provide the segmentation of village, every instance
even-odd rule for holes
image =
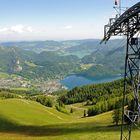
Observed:
[[[20,76],[11,76],[10,78],[10,76],[5,78],[3,77],[4,78],[0,78],[0,88],[13,89],[11,88],[15,89],[18,88],[27,90],[34,89],[42,92],[46,94],[54,92],[60,89],[64,88],[59,82],[58,80],[48,80],[46,81],[37,79],[35,80],[29,80],[24,78]]]

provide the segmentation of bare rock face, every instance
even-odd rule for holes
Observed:
[[[18,72],[22,71],[22,66],[20,66],[20,62],[21,61],[17,60],[14,68],[14,72]]]
[[[22,71],[22,66],[18,65],[17,65],[15,69],[15,72],[19,72]]]

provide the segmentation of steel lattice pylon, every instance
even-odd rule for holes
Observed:
[[[104,40],[105,42],[109,40],[111,36],[122,35],[128,36],[127,37],[126,56],[125,61],[125,65],[124,84],[124,88],[122,106],[122,118],[121,131],[121,135],[120,140],[130,140],[131,138],[131,131],[133,126],[139,127],[137,124],[138,121],[140,117],[140,102],[139,98],[140,80],[140,44],[139,40],[140,24],[140,2],[139,2],[133,6],[123,13],[120,17],[116,16],[116,18],[112,18],[109,20],[109,24],[105,25],[104,36],[103,42]],[[134,94],[133,101],[134,99],[133,106],[133,110],[127,110],[125,109],[127,93],[127,87],[128,83],[129,85],[131,84],[134,90]],[[128,118],[130,122],[129,124],[125,124],[124,120],[125,118],[126,117]]]
[[[140,109],[139,94],[140,78],[140,45],[138,43],[138,38],[131,38],[128,34],[127,39],[126,55],[125,62],[125,67],[124,84],[123,100],[122,105],[122,117],[121,134],[121,140],[130,140],[131,136],[131,129],[133,125],[137,127],[138,127],[137,122],[140,116]],[[130,84],[133,86],[134,92],[134,101],[133,110],[126,110],[124,109],[127,95],[127,85]],[[125,126],[124,120],[125,116],[129,119],[131,123],[127,126],[126,124]],[[124,131],[126,129],[129,131]]]

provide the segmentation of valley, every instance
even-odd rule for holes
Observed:
[[[99,40],[77,40],[73,41],[67,41],[59,42],[55,41],[35,42],[2,43],[0,49],[0,125],[0,139],[7,140],[29,139],[30,140],[43,140],[50,139],[55,140],[59,139],[66,140],[66,139],[79,140],[87,139],[96,140],[109,139],[118,140],[120,136],[120,120],[118,120],[118,125],[115,125],[112,114],[115,110],[120,109],[122,99],[123,83],[122,77],[123,73],[124,48],[123,45],[118,47],[117,44],[120,40],[111,41],[108,45],[99,46]],[[132,107],[128,105],[132,103],[132,88],[130,85],[128,89],[126,109]],[[133,136],[135,140],[139,140],[140,135],[137,129],[133,129]],[[41,46],[36,49],[39,44]]]
[[[50,87],[47,90],[51,87],[49,83],[54,84],[57,90],[65,87],[65,83],[63,86],[60,81],[67,77],[67,76],[76,74],[85,78],[90,79],[95,79],[93,80],[99,79],[99,81],[109,81],[103,79],[110,79],[113,77],[121,77],[123,74],[123,69],[124,49],[123,44],[126,43],[122,40],[115,40],[111,41],[106,45],[99,45],[100,40],[88,39],[90,40],[84,40],[58,41],[46,41],[24,42],[15,42],[1,43],[0,52],[0,68],[1,76],[3,72],[3,74],[16,75],[20,77],[19,79],[25,79],[21,81],[24,83],[20,84],[15,84],[21,87],[33,87],[35,84],[35,87],[40,87],[40,85],[46,85]],[[4,77],[1,82],[1,88],[3,83],[7,83],[6,82]],[[122,42],[122,46],[118,47],[117,44],[118,42]],[[113,57],[115,62],[110,61]],[[11,82],[13,82],[13,86],[14,88],[14,78]],[[84,83],[89,84],[93,82],[86,82]],[[40,51],[36,52],[36,47]],[[40,89],[44,91],[43,86]],[[117,63],[114,67],[113,63]],[[72,87],[78,86],[76,84]]]
[[[129,1],[125,0],[113,0],[111,1],[95,0],[7,0],[0,0],[0,12],[1,16],[0,31],[0,140],[140,140],[140,47],[140,0]]]
[[[45,81],[43,80],[35,79],[37,80],[30,80],[25,78],[21,76],[15,75],[9,75],[5,73],[0,73],[1,78],[0,79],[0,88],[9,89],[15,89],[19,90],[17,89],[29,90],[33,90],[33,89],[44,93],[46,94],[54,92],[58,90],[64,89],[65,87],[60,84],[58,80],[53,80],[55,79]]]

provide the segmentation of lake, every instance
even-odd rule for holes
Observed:
[[[75,87],[84,85],[91,84],[102,83],[109,82],[120,79],[121,78],[123,78],[119,76],[117,77],[108,77],[100,79],[94,78],[89,79],[89,78],[83,76],[75,75],[71,75],[64,78],[64,79],[60,81],[61,84],[69,89],[71,89]]]

